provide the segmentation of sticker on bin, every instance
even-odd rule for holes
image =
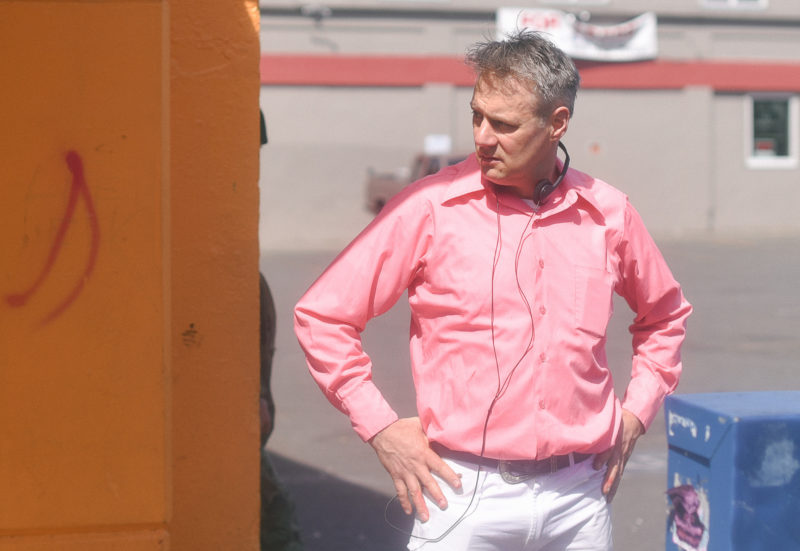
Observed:
[[[672,541],[679,549],[686,551],[706,551],[708,543],[709,506],[707,495],[704,489],[698,489],[691,483],[681,483],[676,479],[676,486],[666,492],[672,504],[671,505],[668,525]]]

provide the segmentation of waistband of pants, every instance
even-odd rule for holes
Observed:
[[[522,460],[501,460],[477,455],[467,452],[452,450],[436,442],[430,442],[430,448],[440,456],[439,457],[470,463],[491,469],[497,469],[519,474],[532,476],[553,473],[561,469],[577,464],[590,458],[592,454],[579,453],[575,452],[564,455],[557,455],[542,459]]]

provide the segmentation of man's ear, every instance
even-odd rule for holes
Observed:
[[[557,142],[563,138],[567,131],[570,118],[570,110],[565,106],[560,106],[554,110],[550,118],[551,138],[552,142]]]

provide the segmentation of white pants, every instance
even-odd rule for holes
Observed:
[[[610,508],[601,490],[605,470],[594,471],[591,458],[573,466],[562,469],[553,474],[541,475],[519,484],[507,484],[496,470],[478,469],[476,465],[447,459],[447,463],[462,476],[462,490],[458,495],[442,480],[436,478],[448,501],[448,508],[442,512],[431,500],[425,499],[431,516],[426,524],[416,520],[408,549],[430,551],[608,551],[612,548]],[[429,541],[446,534],[440,541]]]

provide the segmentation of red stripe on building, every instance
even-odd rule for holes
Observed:
[[[789,92],[800,91],[800,64],[712,62],[651,61],[625,64],[579,64],[583,87],[590,88],[630,89],[678,89],[690,86],[708,86],[717,91],[776,91]]]
[[[413,87],[433,83],[443,83],[471,87],[474,81],[472,72],[459,57],[441,56],[378,56],[262,54],[260,66],[262,85],[317,86],[362,86]],[[800,63],[788,63],[686,62],[657,60],[631,63],[596,63],[578,62],[583,88],[620,89],[679,89],[689,86],[708,86],[719,91],[761,91],[800,92]]]

